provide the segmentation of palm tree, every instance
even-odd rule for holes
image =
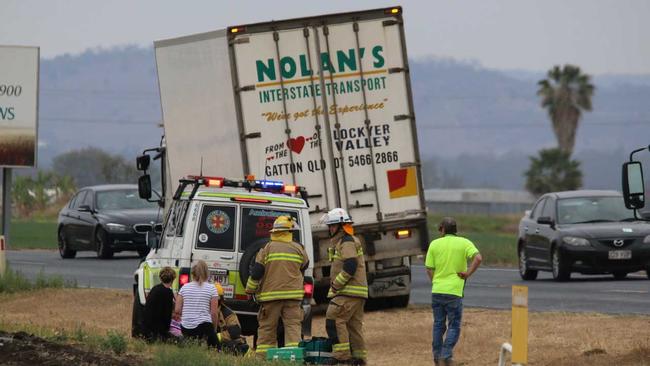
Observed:
[[[537,95],[542,97],[542,107],[547,108],[560,149],[565,152],[571,154],[574,147],[577,128],[582,111],[591,111],[592,107],[591,99],[594,93],[595,87],[590,81],[591,77],[586,74],[582,74],[579,67],[571,65],[564,65],[564,67],[554,66],[547,74],[547,78],[538,82],[539,88]]]

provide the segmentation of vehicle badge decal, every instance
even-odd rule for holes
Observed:
[[[631,233],[633,232],[632,228],[622,228],[622,231],[626,233]]]
[[[201,243],[206,243],[208,240],[208,235],[205,233],[201,233],[198,238]]]
[[[206,224],[208,228],[212,233],[217,234],[222,234],[227,231],[230,227],[230,222],[231,224],[230,218],[226,213],[220,210],[214,210],[207,216],[206,220]]]
[[[624,240],[622,239],[615,239],[617,240],[613,240],[613,245],[617,247],[619,247],[623,246],[624,242]]]

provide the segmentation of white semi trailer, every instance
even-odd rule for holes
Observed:
[[[258,179],[275,180],[304,187],[308,190],[314,250],[313,256],[316,299],[322,301],[329,282],[328,237],[326,227],[319,224],[320,217],[331,208],[340,207],[347,209],[355,221],[356,233],[364,243],[371,298],[388,298],[396,307],[408,304],[411,278],[410,257],[421,254],[428,244],[426,213],[402,11],[400,7],[388,8],[235,26],[212,32],[154,42],[164,124],[164,173],[167,196],[183,176],[200,174],[236,178],[253,175]]]

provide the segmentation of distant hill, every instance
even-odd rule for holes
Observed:
[[[460,177],[465,187],[482,187],[523,188],[522,172],[528,165],[527,157],[541,148],[556,145],[545,110],[540,109],[535,82],[545,73],[489,70],[475,64],[440,58],[411,59],[411,71],[422,158],[436,163],[441,173]],[[48,167],[53,156],[69,150],[92,146],[131,157],[143,149],[158,144],[162,130],[157,126],[162,121],[154,58],[152,48],[128,47],[91,50],[79,55],[67,55],[41,61],[41,75],[39,160],[42,167]],[[618,188],[618,168],[630,147],[647,145],[650,141],[650,76],[624,76],[609,75],[595,78],[597,88],[593,112],[584,115],[577,138],[576,156],[584,161],[586,186],[596,188]]]

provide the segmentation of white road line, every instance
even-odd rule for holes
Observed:
[[[624,293],[643,294],[647,294],[648,292],[649,291],[635,290],[619,290],[613,289],[615,290],[604,290],[599,292],[608,293]]]
[[[8,261],[10,265],[15,264],[19,264],[34,265],[38,265],[43,266],[47,264],[43,262],[19,261],[13,260],[9,260],[11,261]]]

